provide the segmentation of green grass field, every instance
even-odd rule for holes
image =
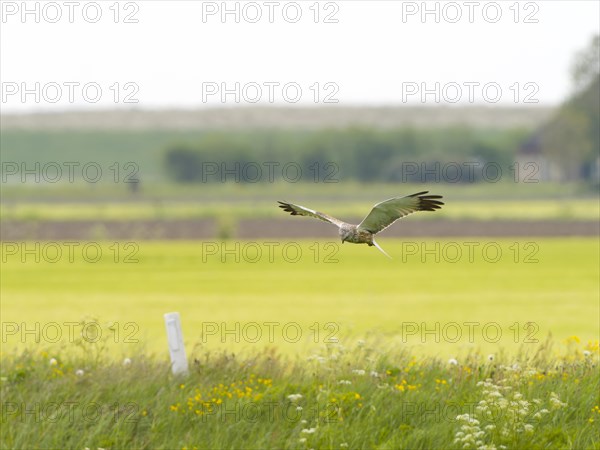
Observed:
[[[50,203],[20,203],[13,205],[5,205],[0,208],[0,217],[5,220],[103,220],[182,219],[226,216],[240,218],[281,217],[281,212],[276,208],[273,199],[256,199],[243,205],[220,203],[216,201],[195,201],[116,203],[112,202],[86,203],[62,203],[58,205]],[[440,211],[434,218],[485,220],[595,220],[600,214],[600,207],[597,199],[543,199],[535,201],[498,200],[494,201],[466,201],[454,200],[452,209]],[[339,207],[321,199],[319,208],[341,217],[354,217],[362,211],[367,211],[377,200],[349,203]],[[417,220],[432,220],[430,215],[417,216]]]
[[[407,344],[429,354],[450,357],[477,348],[487,350],[531,347],[550,333],[559,341],[574,335],[584,341],[598,339],[598,240],[593,238],[553,239],[524,238],[495,240],[417,240],[409,242],[382,240],[381,244],[395,259],[389,260],[373,248],[324,241],[295,243],[241,242],[210,243],[194,242],[151,242],[103,244],[101,260],[92,262],[98,252],[92,244],[83,252],[83,245],[73,248],[70,256],[66,244],[41,244],[37,252],[57,262],[35,261],[35,244],[28,244],[31,254],[3,243],[2,322],[19,324],[19,331],[3,329],[3,350],[36,343],[51,331],[47,323],[57,323],[64,339],[68,336],[66,322],[77,322],[86,316],[117,324],[119,353],[134,354],[140,346],[163,355],[165,347],[163,313],[180,311],[188,346],[202,344],[205,348],[251,350],[277,344],[284,353],[300,353],[331,336],[348,343],[374,334],[391,343]]]
[[[369,132],[356,128],[342,134],[289,127],[289,116],[280,114],[282,129],[248,129],[248,111],[226,120],[217,111],[217,135],[192,116],[189,130],[179,128],[183,114],[170,111],[152,116],[161,127],[135,129],[145,113],[132,111],[112,117],[75,115],[72,124],[93,121],[94,129],[3,129],[0,220],[8,237],[21,225],[29,236],[68,236],[86,221],[97,222],[89,234],[102,242],[1,242],[0,448],[101,450],[134,449],[411,449],[600,449],[600,303],[600,243],[597,237],[558,238],[378,239],[393,260],[366,246],[341,245],[334,231],[329,241],[154,241],[110,242],[102,221],[118,221],[134,237],[156,219],[165,230],[171,220],[213,218],[220,238],[233,239],[246,219],[279,219],[282,228],[294,220],[282,214],[275,200],[295,202],[349,220],[363,217],[373,204],[388,198],[424,191],[442,195],[447,206],[435,214],[417,214],[409,219],[419,227],[434,219],[453,226],[478,221],[476,233],[498,223],[517,222],[532,235],[548,230],[536,221],[548,221],[571,233],[571,222],[595,222],[600,216],[598,182],[548,182],[546,176],[566,162],[545,153],[557,167],[539,166],[519,150],[537,126],[517,111],[490,116],[494,108],[482,108],[473,127],[447,125],[466,121],[454,107],[432,122],[417,110],[402,111],[429,128]],[[176,144],[201,149],[204,162],[235,158],[265,167],[264,161],[295,162],[304,171],[295,183],[277,169],[272,180],[262,168],[254,183],[237,180],[241,170],[226,165],[200,183],[177,183],[168,175],[167,150]],[[190,373],[175,375],[171,371],[163,314],[180,312]],[[475,165],[473,183],[444,182],[430,162],[439,160],[452,170],[452,159]],[[501,170],[492,178],[479,164],[496,161]],[[411,179],[404,163],[421,163],[419,175]],[[337,108],[326,123],[346,120]],[[82,169],[88,164],[99,169],[95,179]],[[582,156],[579,134],[572,147]],[[119,130],[102,128],[119,120]]]
[[[369,341],[348,347],[331,343],[314,356],[291,360],[272,352],[256,352],[242,357],[218,352],[199,355],[188,375],[172,376],[166,363],[140,356],[118,363],[104,354],[94,359],[84,344],[85,356],[74,356],[73,352],[50,354],[41,350],[3,359],[0,389],[3,399],[0,444],[3,448],[127,448],[209,449],[218,448],[254,449],[367,448],[398,449],[432,448],[455,449],[559,448],[564,449],[597,449],[600,441],[597,423],[600,419],[598,347],[583,351],[576,345],[568,346],[559,357],[550,350],[550,343],[533,355],[490,356],[474,353],[457,361],[431,359],[397,348],[382,353],[377,341]]]
[[[382,239],[381,244],[395,259],[390,260],[372,248],[326,242],[170,242],[103,243],[97,263],[95,247],[61,243],[14,248],[12,243],[2,243],[2,342],[0,390],[3,399],[0,438],[1,448],[204,449],[220,448],[353,449],[475,448],[479,449],[534,448],[598,449],[600,412],[598,358],[598,240],[594,238],[526,240],[420,240],[409,242]],[[186,376],[171,375],[162,314],[180,311],[191,372]]]
[[[386,183],[364,184],[353,182],[325,183],[250,183],[172,184],[142,185],[140,192],[132,195],[124,184],[105,183],[91,184],[74,183],[42,184],[8,184],[3,187],[0,220],[78,221],[83,220],[131,220],[154,219],[160,220],[217,217],[240,218],[282,217],[275,200],[285,200],[307,205],[343,218],[361,217],[374,204],[388,198],[426,190],[444,195],[444,201],[450,206],[439,211],[434,215],[415,215],[411,220],[453,219],[486,220],[554,220],[563,221],[596,220],[600,215],[600,207],[597,191],[593,186],[573,183],[518,183],[505,180],[497,183],[451,184],[402,184]]]

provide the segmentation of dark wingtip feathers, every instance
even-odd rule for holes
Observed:
[[[422,191],[411,195],[408,196],[410,197],[417,197],[428,193],[430,191]]]
[[[289,203],[278,201],[278,203],[280,203],[279,207],[283,209],[285,212],[289,212],[292,215],[298,215],[298,213],[293,209]]]
[[[419,211],[434,211],[440,209],[444,202],[437,200],[444,197],[440,195],[424,195],[430,191],[425,191],[415,194],[411,195],[411,197],[419,197]]]

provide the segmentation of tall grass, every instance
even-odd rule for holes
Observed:
[[[194,350],[190,372],[187,376],[172,376],[167,362],[154,356],[134,355],[122,362],[95,348],[87,349],[85,344],[62,348],[20,352],[2,355],[2,422],[0,441],[1,448],[104,448],[235,449],[386,448],[476,448],[480,449],[525,448],[598,448],[600,414],[598,358],[598,343],[579,343],[575,337],[557,351],[548,340],[534,352],[522,352],[511,357],[473,352],[461,360],[445,361],[408,352],[400,347],[384,350],[380,342],[359,341],[347,347],[338,343],[326,344],[304,358],[289,359],[272,349],[241,355]]]

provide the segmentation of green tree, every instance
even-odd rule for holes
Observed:
[[[572,75],[572,79],[574,83],[576,92],[585,90],[595,81],[596,81],[600,72],[600,35],[597,35],[592,38],[590,45],[576,54],[571,70]]]
[[[600,36],[594,36],[589,46],[576,54],[571,70],[574,87],[574,93],[560,108],[556,115],[547,123],[542,132],[541,139],[543,151],[550,160],[558,163],[567,179],[590,179],[596,176],[595,169],[600,153]]]

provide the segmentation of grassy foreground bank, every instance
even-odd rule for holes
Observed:
[[[2,414],[1,448],[131,448],[208,449],[225,448],[248,449],[441,448],[500,449],[550,448],[587,449],[599,448],[600,401],[599,397],[598,342],[582,343],[575,336],[565,344],[546,341],[534,351],[523,352],[509,357],[474,352],[459,361],[427,358],[398,349],[382,351],[378,342],[359,342],[347,348],[338,343],[328,344],[306,357],[291,359],[268,350],[250,355],[203,352],[194,355],[188,376],[173,376],[165,361],[139,355],[120,362],[82,346],[83,353],[71,347],[53,353],[40,350],[3,355],[1,372]]]

